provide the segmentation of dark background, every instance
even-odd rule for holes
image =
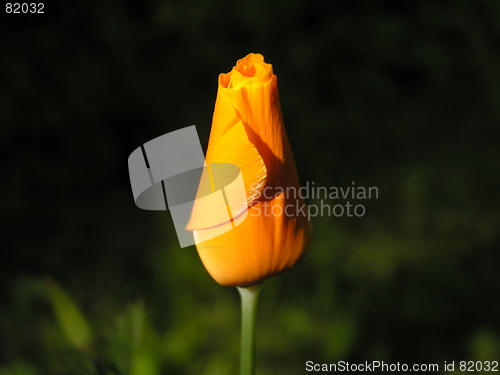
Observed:
[[[278,75],[283,114],[301,179],[323,186],[378,186],[380,199],[363,201],[367,212],[363,218],[314,218],[314,238],[310,254],[293,270],[269,280],[261,296],[257,340],[258,374],[304,374],[306,362],[369,361],[441,364],[448,360],[500,360],[499,186],[500,164],[500,4],[497,0],[308,2],[304,0],[235,2],[225,1],[155,1],[127,2],[110,0],[102,2],[81,1],[68,14],[31,29],[14,33],[3,18],[0,29],[0,147],[1,152],[0,375],[69,374],[236,374],[238,366],[239,308],[236,290],[217,285],[205,271],[193,247],[180,250],[169,213],[139,210],[134,204],[127,171],[127,156],[141,144],[170,131],[195,124],[205,147],[208,138],[219,73],[230,71],[236,60],[253,51],[262,53]]]

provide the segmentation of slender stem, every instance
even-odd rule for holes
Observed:
[[[246,287],[237,287],[241,298],[241,309],[242,313],[241,326],[241,342],[240,365],[240,375],[254,375],[255,371],[255,337],[256,315],[258,297],[263,284],[258,284]]]

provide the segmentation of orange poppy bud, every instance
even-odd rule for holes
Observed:
[[[247,285],[258,283],[295,265],[306,253],[311,238],[311,226],[307,216],[307,208],[299,193],[300,185],[295,164],[282,119],[276,78],[270,64],[265,63],[262,54],[250,54],[238,61],[231,72],[219,76],[218,90],[206,159],[207,167],[214,163],[232,163],[240,168],[246,195],[245,207],[238,214],[243,220],[238,221],[236,216],[231,218],[232,229],[214,237],[208,233],[214,228],[203,224],[206,215],[213,216],[209,209],[196,201],[187,228],[193,231],[198,252],[204,265],[213,278],[222,285]]]

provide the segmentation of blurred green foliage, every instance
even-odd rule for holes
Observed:
[[[259,51],[272,63],[279,80],[282,109],[301,178],[325,186],[378,186],[379,200],[362,201],[368,213],[362,218],[314,218],[314,244],[301,266],[267,282],[260,299],[257,345],[258,374],[304,374],[305,361],[326,362],[375,360],[406,363],[442,363],[446,360],[500,360],[500,233],[499,187],[500,163],[500,4],[497,0],[455,1],[255,1],[236,4],[226,1],[107,2],[82,1],[68,15],[33,29],[13,34],[5,23],[1,23],[0,98],[0,143],[2,152],[1,219],[3,256],[0,265],[0,375],[159,374],[235,374],[238,365],[239,309],[237,291],[218,286],[204,270],[194,248],[179,249],[169,214],[144,211],[135,208],[128,180],[127,156],[142,143],[179,127],[195,124],[206,145],[219,72],[228,72],[238,58]]]

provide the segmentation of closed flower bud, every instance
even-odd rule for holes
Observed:
[[[277,81],[270,64],[265,63],[262,54],[250,54],[239,61],[230,73],[219,75],[219,84],[206,159],[208,167],[213,163],[228,163],[236,165],[240,169],[246,196],[246,204],[241,214],[244,219],[237,223],[237,216],[230,219],[234,221],[232,229],[214,237],[209,234],[211,228],[205,228],[203,222],[208,208],[196,202],[187,229],[193,230],[199,256],[207,270],[218,283],[229,286],[239,286],[259,283],[294,266],[306,253],[311,238],[311,227],[304,202],[299,193],[300,184],[294,160],[284,126],[280,106]]]

